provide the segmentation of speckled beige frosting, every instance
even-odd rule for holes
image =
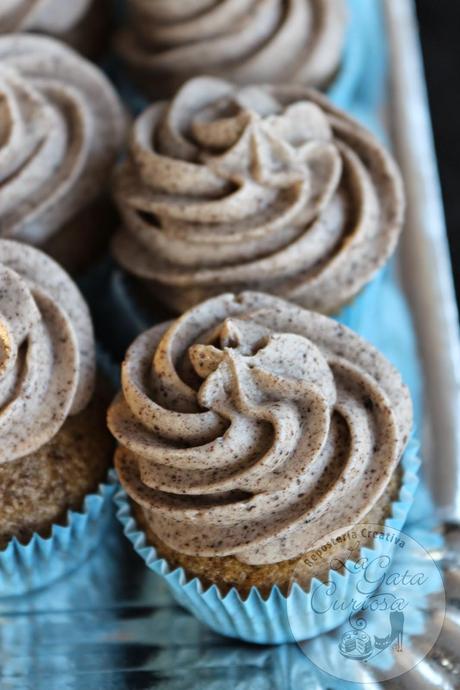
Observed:
[[[95,346],[89,311],[77,288],[68,276],[54,261],[35,249],[10,240],[0,240],[0,464],[17,460],[39,449],[54,437],[69,415],[75,415],[86,407],[93,393],[95,369]]]
[[[65,33],[74,28],[82,19],[91,6],[93,0],[1,0],[0,7],[0,33],[8,33],[26,31],[38,31],[55,34]]]
[[[112,86],[100,71],[68,48],[53,39],[25,34],[13,34],[0,37],[0,237],[15,239],[37,245],[43,244],[65,224],[93,202],[105,188],[122,142],[125,122],[121,106]]]
[[[128,350],[122,369],[122,390],[109,411],[109,426],[119,443],[115,461],[120,479],[131,498],[141,506],[152,530],[163,543],[181,553],[209,557],[232,555],[247,564],[266,564],[290,559],[341,535],[367,515],[388,487],[405,446],[412,426],[412,409],[409,394],[398,373],[382,355],[350,330],[331,319],[265,294],[248,292],[237,296],[226,294],[195,307],[173,323],[157,326],[140,336]]]
[[[143,85],[151,92],[171,92],[190,77],[203,73],[230,78],[241,84],[267,82],[275,83],[298,82],[308,85],[325,86],[339,67],[343,50],[347,17],[344,0],[195,0],[185,2],[180,0],[129,0],[130,24],[118,37],[118,50],[131,67],[143,78]]]
[[[143,113],[133,127],[129,157],[116,175],[115,194],[124,224],[114,244],[115,257],[127,271],[144,280],[161,301],[179,312],[225,290],[257,289],[276,294],[323,313],[330,313],[354,297],[393,253],[402,227],[404,204],[402,183],[396,164],[371,134],[316,92],[299,87],[235,87],[227,82],[211,78],[198,78],[188,82],[171,102],[158,102]]]

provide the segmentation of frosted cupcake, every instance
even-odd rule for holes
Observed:
[[[96,56],[100,54],[106,35],[109,23],[106,0],[75,0],[64,2],[60,0],[3,0],[0,10],[0,34],[23,32],[31,32],[48,34],[69,44],[77,50],[89,56]]]
[[[106,245],[114,224],[113,211],[106,193],[107,182],[123,141],[125,120],[118,98],[105,76],[96,68],[65,46],[53,39],[23,34],[0,36],[0,181],[0,238],[16,240],[41,247],[69,269],[78,270],[87,266]]]
[[[241,84],[268,82],[275,83],[297,82],[307,85],[325,88],[338,70],[343,55],[347,17],[345,0],[234,0],[230,2],[221,2],[214,0],[197,0],[185,3],[180,0],[128,0],[128,26],[120,32],[117,42],[118,51],[145,92],[151,95],[170,94],[189,78],[204,73],[229,78]]]
[[[398,512],[393,504],[405,491],[398,467],[412,428],[412,408],[409,393],[395,368],[375,349],[350,330],[331,319],[269,295],[248,292],[237,296],[226,294],[195,307],[174,322],[154,327],[140,336],[128,350],[122,369],[122,390],[109,411],[109,427],[119,443],[114,460],[119,478],[131,501],[131,513],[138,525],[125,521],[126,529],[149,564],[160,563],[156,571],[165,575],[180,567],[185,573],[185,583],[197,578],[204,592],[214,585],[214,594],[202,595],[212,611],[214,599],[236,591],[241,600],[256,591],[269,600],[274,587],[287,595],[300,565],[334,538],[338,541],[338,555],[344,551],[339,541],[356,525],[363,522],[380,525]],[[327,579],[329,566],[313,555],[309,569],[303,568],[302,586],[306,593],[313,577]],[[180,601],[194,610],[181,586],[174,590]],[[404,519],[399,509],[399,528]],[[145,544],[155,547],[150,554]]]
[[[229,290],[258,289],[292,300],[306,308],[334,315],[370,283],[395,250],[403,223],[404,197],[400,174],[393,159],[367,130],[331,105],[329,101],[316,92],[295,86],[236,87],[226,81],[210,78],[197,78],[185,84],[173,100],[154,104],[139,117],[132,130],[129,157],[117,171],[114,194],[122,217],[122,227],[113,244],[115,257],[128,274],[136,278],[137,292],[131,289],[130,300],[141,302],[139,286],[173,311],[180,312],[212,296]]]
[[[95,545],[109,514],[110,495],[101,483],[105,481],[113,452],[113,443],[105,425],[107,393],[99,386],[95,392],[95,351],[93,331],[88,309],[76,287],[66,273],[49,257],[35,249],[12,241],[0,240],[0,597],[45,584],[48,580],[61,575],[86,556]]]

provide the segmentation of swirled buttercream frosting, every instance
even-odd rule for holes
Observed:
[[[38,31],[47,33],[58,34],[67,32],[74,28],[82,19],[90,7],[93,0],[2,0],[0,7],[0,33],[7,33],[27,31]]]
[[[25,34],[13,34],[0,37],[0,237],[18,240],[38,245],[42,244],[98,197],[104,188],[122,142],[124,118],[117,96],[105,76],[95,67],[68,48],[53,39]]]
[[[92,396],[95,370],[95,352],[92,326],[88,309],[78,290],[67,274],[55,262],[38,250],[13,241],[0,239],[0,464],[22,458],[36,451],[53,438],[68,417],[84,409]]]
[[[130,497],[141,506],[155,534],[162,542],[181,553],[197,556],[232,556],[248,564],[266,564],[290,559],[345,533],[371,510],[387,487],[405,447],[412,424],[412,410],[409,394],[398,373],[380,353],[350,330],[331,319],[268,295],[249,292],[236,296],[227,293],[193,308],[173,323],[157,326],[141,335],[128,350],[122,369],[122,390],[109,411],[109,425],[119,444],[115,460],[120,479]]]
[[[129,4],[131,23],[118,37],[118,49],[129,65],[145,77],[146,85],[157,90],[171,91],[189,78],[203,73],[230,78],[241,84],[268,82],[272,83],[299,82],[308,85],[325,86],[339,67],[343,51],[347,16],[344,0],[224,0],[195,0],[189,3],[178,0],[131,0]]]
[[[282,296],[314,310],[330,313],[354,297],[382,266],[394,250],[403,224],[404,196],[397,165],[371,134],[316,92],[299,87],[238,87],[214,78],[197,78],[185,84],[172,101],[156,103],[142,114],[133,127],[129,157],[116,175],[115,194],[124,224],[114,244],[115,257],[127,271],[146,281],[157,296],[179,312],[213,295],[226,290],[256,289]]]

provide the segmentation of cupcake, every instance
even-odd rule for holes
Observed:
[[[108,424],[119,444],[115,456],[116,470],[129,502],[122,495],[119,502],[126,531],[151,568],[165,576],[176,597],[208,624],[219,630],[218,610],[226,607],[236,629],[225,622],[223,632],[258,641],[286,641],[285,608],[294,584],[302,586],[302,605],[308,606],[308,590],[315,579],[328,580],[331,560],[343,558],[346,536],[357,524],[385,525],[388,519],[401,528],[411,501],[407,468],[399,467],[412,428],[412,408],[409,393],[398,372],[378,351],[346,327],[329,318],[267,294],[247,292],[240,295],[225,294],[196,306],[172,323],[156,326],[137,338],[127,352],[122,369],[122,389],[109,410]],[[243,608],[256,597],[262,611],[257,632],[241,634],[238,621],[248,621]],[[309,621],[310,632],[317,630],[315,618]],[[327,559],[316,557],[327,545]],[[273,596],[280,604],[274,613]],[[277,630],[271,636],[265,625]]]
[[[107,79],[99,70],[65,46],[53,39],[25,34],[13,34],[0,37],[0,130],[4,133],[0,140],[0,238],[11,239],[39,246],[70,270],[77,271],[87,267],[106,245],[114,224],[114,213],[105,187],[123,141],[125,120],[119,100]]]
[[[176,314],[223,291],[257,290],[272,293],[319,312],[333,314],[352,301],[377,274],[394,252],[403,223],[404,195],[400,174],[394,161],[371,134],[317,92],[296,86],[236,87],[225,81],[204,77],[191,80],[181,88],[173,100],[154,104],[137,119],[132,129],[129,156],[116,173],[114,193],[123,223],[112,245],[115,257],[126,273],[136,279],[127,281],[128,303],[126,312],[133,311],[133,303],[152,303],[152,296]]]
[[[106,0],[75,0],[64,2],[60,0],[6,0],[0,8],[0,34],[23,32],[32,32],[50,35],[67,43],[80,52],[91,57],[95,57],[99,55],[106,39],[109,25],[109,18]]]
[[[39,571],[46,577],[57,567],[59,574],[86,553],[97,535],[97,520],[103,521],[103,507],[107,513],[107,501],[102,500],[105,492],[98,487],[106,478],[113,454],[113,443],[105,424],[108,391],[103,383],[95,387],[95,345],[89,311],[78,290],[66,273],[52,260],[40,251],[13,241],[0,240],[0,576],[0,596],[11,593],[11,577],[16,583],[43,584]],[[60,553],[61,566],[51,563],[55,543]],[[81,538],[89,531],[89,543],[75,544],[75,530]],[[33,551],[39,551],[45,563],[33,559]],[[78,511],[77,525],[72,524],[71,511]],[[52,537],[59,525],[57,543]],[[88,496],[99,493],[99,498],[93,497],[88,505]]]
[[[238,0],[230,2],[199,0],[184,3],[180,0],[128,0],[128,23],[120,32],[117,39],[117,49],[137,83],[149,96],[170,95],[189,78],[204,73],[229,78],[240,84],[297,82],[325,89],[337,73],[343,57],[347,22],[346,0]]]

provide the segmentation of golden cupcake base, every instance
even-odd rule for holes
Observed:
[[[189,579],[198,578],[206,588],[214,583],[223,595],[232,588],[236,588],[242,597],[247,596],[252,587],[257,588],[263,596],[267,596],[274,586],[278,586],[283,593],[287,594],[291,585],[294,580],[307,590],[313,577],[325,582],[331,567],[331,562],[350,552],[340,542],[330,546],[322,558],[317,552],[309,551],[293,559],[265,565],[251,565],[243,563],[233,556],[217,557],[197,557],[181,553],[171,548],[159,539],[154,530],[153,520],[146,509],[131,501],[132,510],[139,528],[145,532],[147,542],[157,550],[159,556],[167,561],[171,569],[182,567]],[[397,499],[401,485],[402,473],[398,467],[384,493],[368,514],[360,521],[360,525],[382,526],[391,513],[391,504]],[[361,540],[360,546],[371,546],[372,538],[365,541]],[[355,552],[352,557],[359,558],[359,552]]]
[[[96,491],[98,484],[104,480],[113,455],[113,441],[104,424],[109,393],[104,382],[101,382],[90,404],[78,415],[68,417],[61,429],[54,438],[34,453],[16,461],[0,464],[0,549],[4,548],[13,536],[25,544],[35,532],[47,537],[53,524],[60,524],[64,522],[67,511],[80,509],[86,495]]]

